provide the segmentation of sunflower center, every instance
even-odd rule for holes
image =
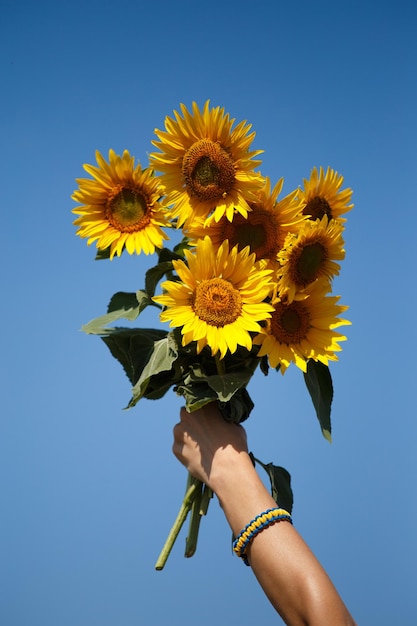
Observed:
[[[311,216],[310,218],[311,220],[322,219],[326,214],[329,219],[333,218],[331,208],[329,204],[326,199],[320,196],[316,196],[309,200],[303,210],[303,214],[306,215]]]
[[[298,285],[305,286],[314,281],[318,276],[323,263],[326,261],[328,256],[326,247],[321,242],[317,241],[295,249],[292,254],[290,264],[291,262],[291,276],[294,282]]]
[[[310,325],[310,317],[307,309],[303,303],[299,301],[293,301],[291,304],[279,303],[275,305],[275,310],[272,314],[271,321],[271,331],[273,335],[279,343],[290,345],[299,343],[306,338]]]
[[[224,227],[223,231],[224,239],[228,239],[231,247],[237,245],[240,250],[249,245],[251,252],[256,254],[256,259],[266,258],[267,259],[275,257],[279,248],[279,230],[272,217],[267,211],[257,209],[256,205],[246,218],[239,214],[234,217],[233,222],[229,222],[229,220],[224,220]]]
[[[146,197],[140,191],[135,188],[129,188],[124,187],[116,189],[114,194],[108,199],[106,215],[110,223],[118,230],[122,232],[133,232],[141,229],[146,221],[148,205]]]
[[[194,298],[193,305],[193,310],[197,316],[208,324],[213,326],[220,327],[233,323],[240,315],[242,305],[241,296],[238,290],[234,288],[230,282],[221,278],[212,278],[201,282],[197,287]]]
[[[224,197],[230,192],[234,185],[235,181],[235,168],[234,163],[230,155],[220,144],[207,139],[201,139],[193,144],[184,155],[182,165],[182,173],[186,188],[190,195],[196,197],[201,201],[215,202]]]

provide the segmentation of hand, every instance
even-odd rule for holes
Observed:
[[[246,465],[249,460],[246,433],[244,427],[225,421],[215,403],[211,403],[191,413],[182,408],[180,415],[181,420],[174,428],[174,438],[173,451],[175,455],[194,477],[205,483],[216,492],[223,481],[236,471],[236,463],[243,461]]]
[[[248,522],[260,513],[276,505],[254,468],[248,452],[246,433],[243,427],[224,420],[216,404],[212,403],[192,413],[181,410],[181,420],[174,428],[173,452],[194,477],[207,484],[217,495],[235,537]],[[292,525],[282,522],[270,526],[256,536],[247,549],[247,557],[258,580],[272,604],[289,626],[356,626],[330,580],[320,564]]]

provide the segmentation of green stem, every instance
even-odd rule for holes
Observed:
[[[209,507],[210,500],[213,496],[213,491],[206,485],[203,486],[203,491],[201,499],[200,508],[200,516],[206,515]]]
[[[186,492],[180,509],[155,565],[155,569],[159,571],[163,569],[170,554],[177,537],[185,521],[197,495],[198,491],[198,483],[202,484],[188,473]],[[200,489],[200,495],[201,493],[201,487]]]
[[[214,357],[217,371],[218,375],[222,375],[225,374],[225,369],[223,360],[219,357],[218,353],[216,353]]]
[[[210,500],[213,496],[213,492],[208,486],[203,483],[200,483],[200,491],[193,504],[191,512],[191,516],[188,536],[186,541],[185,556],[190,557],[195,553],[197,546],[199,528],[202,516],[207,514]],[[225,372],[224,362],[219,357],[218,353],[214,356],[217,372],[221,377]]]
[[[206,515],[209,507],[210,500],[213,496],[213,492],[208,486],[203,483],[200,483],[201,488],[200,495],[197,495],[193,503],[191,511],[191,516],[188,536],[186,540],[185,557],[192,557],[196,550],[198,538],[199,528],[202,516]]]
[[[197,547],[198,535],[201,518],[200,511],[200,507],[202,496],[203,483],[199,480],[196,485],[196,496],[192,504],[189,528],[188,534],[186,540],[185,552],[184,556],[188,558],[194,555]]]
[[[253,455],[253,453],[250,453],[250,456],[252,460],[254,465],[257,463],[266,471],[268,471],[268,470],[267,466]]]
[[[162,570],[164,567],[179,533],[190,511],[191,511],[189,530],[186,540],[185,556],[190,557],[195,553],[197,546],[198,536],[201,517],[207,514],[210,500],[213,496],[212,490],[206,485],[197,479],[193,478],[189,472],[188,475],[186,492],[180,509],[157,561],[155,565],[155,570]],[[216,353],[215,358],[216,368],[219,375],[223,375],[225,372],[224,363]]]

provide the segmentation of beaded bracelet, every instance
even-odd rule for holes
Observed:
[[[238,557],[242,558],[245,564],[249,567],[249,563],[246,556],[246,548],[256,535],[265,528],[279,521],[289,521],[292,525],[292,519],[290,513],[284,509],[280,508],[270,508],[256,517],[248,524],[245,527],[233,542],[233,550]]]

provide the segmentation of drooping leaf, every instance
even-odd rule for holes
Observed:
[[[108,247],[104,249],[98,249],[96,253],[95,260],[106,260],[110,259],[110,256],[111,246]]]
[[[266,356],[264,356],[260,358],[260,369],[262,373],[266,376],[269,374],[269,366],[268,357]]]
[[[265,464],[258,459],[251,453],[250,454],[253,462],[260,464],[267,473],[269,477],[271,486],[271,495],[279,507],[284,509],[290,513],[292,513],[293,503],[293,493],[291,485],[291,477],[289,473],[284,467],[276,466],[272,463]]]
[[[219,408],[224,418],[228,421],[239,424],[246,420],[249,416],[254,407],[254,404],[246,388],[247,387],[240,387],[227,402],[223,402],[219,401]]]
[[[92,320],[87,324],[82,326],[82,331],[88,334],[107,334],[109,325],[122,318],[127,319],[131,321],[135,320],[138,316],[148,305],[152,305],[156,306],[145,291],[139,291],[135,293],[118,292],[111,297],[106,314]]]
[[[210,388],[206,383],[202,382],[203,383],[193,382],[195,383],[182,384],[184,383],[179,384],[174,387],[174,391],[185,399],[185,404],[187,411],[192,412],[203,407],[207,404],[216,400],[217,396],[213,389]]]
[[[228,374],[228,373],[221,375],[214,375],[207,378],[207,381],[210,387],[215,391],[220,402],[228,403],[238,390],[239,390],[249,382],[250,376],[247,371],[238,371]]]
[[[175,369],[174,364],[178,356],[178,352],[176,348],[176,343],[173,338],[172,333],[169,333],[163,338],[155,342],[148,361],[143,369],[140,377],[132,389],[132,398],[129,404],[129,408],[133,406],[143,397],[147,397],[146,392],[151,379],[161,374],[165,373],[166,375],[162,377],[165,382],[164,386],[167,390],[173,384],[178,377],[179,373]]]
[[[174,386],[180,377],[180,371],[176,366],[174,361],[173,368],[169,371],[165,371],[150,377],[147,384],[142,397],[151,400],[156,400],[162,398],[168,390]],[[136,405],[137,400],[133,401]]]
[[[201,353],[199,361],[189,360],[182,379],[175,388],[176,392],[185,398],[187,410],[193,411],[212,401],[218,401],[220,410],[225,418],[236,423],[244,421],[249,415],[253,407],[253,403],[246,389],[247,384],[253,372],[253,367],[243,367],[232,372],[224,374],[217,374],[213,358]]]
[[[293,492],[291,486],[291,477],[289,473],[284,467],[276,466],[271,463],[267,465],[271,484],[271,492],[273,497],[279,506],[287,511],[291,514],[293,507]]]
[[[310,359],[307,364],[307,370],[304,376],[306,385],[311,397],[323,435],[331,443],[331,408],[333,397],[333,385],[329,367],[320,362]]]
[[[166,331],[155,329],[136,329],[114,328],[108,334],[101,337],[109,349],[113,357],[117,359],[121,364],[132,385],[136,384],[140,377],[144,368],[148,362],[153,351],[155,342],[162,339],[168,335]]]

